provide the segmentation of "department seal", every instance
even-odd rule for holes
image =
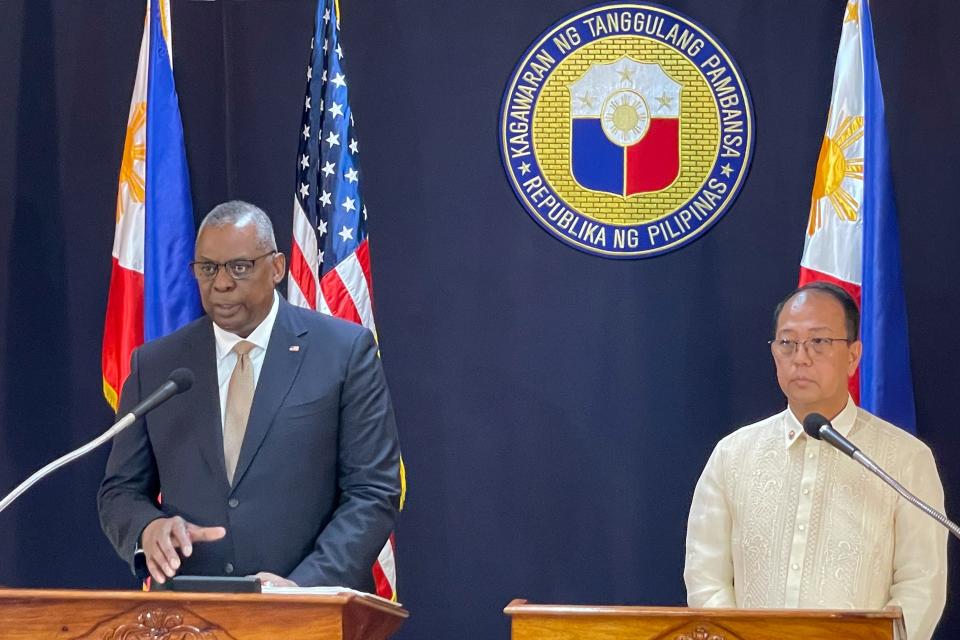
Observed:
[[[591,7],[564,18],[541,35],[525,53],[509,79],[502,101],[499,130],[502,160],[513,189],[530,216],[557,238],[585,252],[611,258],[648,258],[679,248],[709,230],[731,206],[748,173],[754,142],[754,121],[749,94],[741,73],[727,51],[709,32],[678,12],[652,4],[612,3]]]

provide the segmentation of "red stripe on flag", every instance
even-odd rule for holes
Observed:
[[[833,276],[811,269],[801,266],[800,271],[799,287],[815,281],[824,281],[835,285],[843,289],[853,297],[858,307],[861,308],[861,286],[841,280]]]
[[[374,562],[372,569],[375,585],[376,595],[389,600],[393,600],[393,589],[382,568],[379,562]]]
[[[357,323],[361,323],[361,318],[351,297],[344,283],[336,269],[332,269],[321,278],[320,285],[322,294],[330,310],[331,314],[337,317]]]
[[[112,268],[105,323],[102,351],[102,367],[104,390],[108,400],[115,410],[122,385],[130,371],[130,359],[132,351],[144,342],[144,287],[143,274],[120,266],[115,256],[112,260]]]
[[[290,275],[294,280],[307,300],[311,309],[316,309],[316,285],[312,271],[301,250],[299,244],[294,237],[294,242],[292,243],[291,254]]]
[[[365,239],[358,247],[356,251],[356,255],[366,280],[369,299],[372,309],[375,307],[374,302],[372,282],[372,277],[368,239]]]
[[[380,561],[380,557],[374,563],[372,569],[376,590],[376,595],[391,600],[395,600],[395,594],[394,587],[386,573]],[[396,568],[395,559],[396,546],[395,539],[395,534],[391,533],[385,546],[384,549],[389,549],[389,554],[392,561],[391,572],[395,575],[391,576],[396,580],[395,569]]]
[[[861,286],[844,281],[830,275],[811,269],[801,266],[800,271],[799,287],[810,283],[819,281],[833,284],[845,290],[853,298],[859,309],[862,309],[861,300]],[[849,379],[848,384],[848,388],[855,403],[859,405],[860,399],[860,370],[859,367]]]

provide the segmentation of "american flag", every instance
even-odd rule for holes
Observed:
[[[362,324],[377,336],[373,314],[370,260],[366,225],[368,215],[360,193],[359,148],[354,129],[354,120],[348,100],[348,85],[343,66],[343,52],[339,39],[339,23],[335,1],[319,0],[309,66],[306,71],[307,85],[300,128],[288,298],[290,302]],[[395,539],[392,534],[372,568],[378,595],[396,601]]]

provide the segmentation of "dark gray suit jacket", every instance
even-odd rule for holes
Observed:
[[[147,343],[133,353],[131,373],[123,387],[120,415],[161,384],[173,369],[186,366],[195,373],[194,387],[161,406],[116,437],[98,495],[101,526],[121,557],[139,574],[134,555],[142,529],[155,518],[178,515],[200,526],[225,526],[228,535],[221,541],[197,544],[178,572],[187,575],[245,575],[265,570],[289,578],[302,586],[339,585],[374,591],[371,567],[395,523],[400,495],[398,438],[389,394],[371,333],[361,326],[293,306],[282,299],[259,378],[232,488],[226,480],[214,337],[211,319],[204,317],[163,338]],[[155,499],[162,490],[162,505]]]

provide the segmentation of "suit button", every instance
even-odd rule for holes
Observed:
[[[229,507],[232,508],[236,508],[239,504],[239,500],[236,498],[230,498],[228,502]]]
[[[226,574],[231,574],[234,572],[234,568],[233,564],[228,562],[226,564],[224,569]]]

